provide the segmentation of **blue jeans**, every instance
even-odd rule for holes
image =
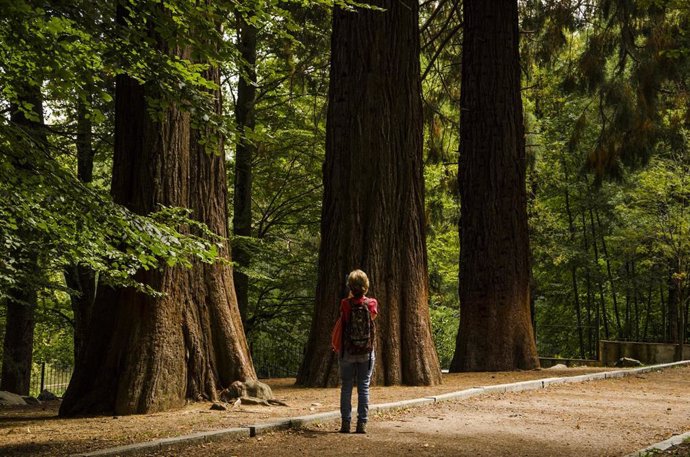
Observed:
[[[361,362],[350,362],[340,357],[341,392],[340,399],[340,405],[341,417],[343,421],[351,421],[351,414],[352,410],[351,399],[353,387],[356,378],[357,383],[358,399],[357,418],[358,422],[367,422],[369,405],[369,388],[375,360],[373,352],[369,361]]]

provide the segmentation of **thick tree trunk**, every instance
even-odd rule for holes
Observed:
[[[252,215],[251,211],[252,185],[252,160],[256,149],[252,141],[248,139],[245,133],[255,128],[256,78],[257,30],[242,17],[238,17],[239,36],[238,43],[242,60],[235,112],[237,130],[239,135],[236,148],[234,178],[233,217],[233,235],[244,237],[251,237]],[[233,274],[239,308],[242,318],[243,324],[247,325],[249,301],[248,297],[249,287],[249,278],[244,272],[235,270]],[[235,263],[241,268],[248,268],[250,261],[250,253],[245,243],[237,243],[233,245],[232,254]]]
[[[7,309],[5,334],[3,344],[3,353],[0,390],[8,391],[22,395],[29,395],[35,322],[34,314],[37,303],[36,277],[40,274],[36,249],[23,247],[12,253],[15,267],[25,271],[30,277],[18,283],[12,290],[8,291],[8,297],[5,302]],[[21,102],[32,105],[33,113],[38,117],[37,121],[29,119],[15,104],[10,106],[10,117],[12,122],[19,127],[41,147],[47,147],[47,140],[44,128],[43,101],[39,86],[22,86]],[[31,233],[27,231],[22,236],[26,239],[31,239]]]
[[[136,278],[165,294],[157,298],[128,289],[99,288],[83,356],[77,361],[74,374],[60,410],[62,416],[92,413],[149,413],[183,405],[186,399],[216,399],[218,390],[237,380],[255,379],[255,375],[244,334],[234,292],[231,267],[219,264],[209,265],[197,263],[190,269],[165,267],[158,271],[139,272]],[[174,103],[168,106],[157,121],[148,114],[147,100],[156,98],[155,88],[143,85],[126,75],[118,75],[116,83],[116,119],[112,190],[113,200],[140,214],[151,213],[159,204],[191,208],[195,218],[207,224],[211,230],[224,237],[228,235],[224,154],[207,154],[198,140],[200,132],[191,131],[189,114],[178,109]],[[174,48],[171,52],[185,59],[189,54]],[[219,82],[218,70],[213,70],[207,77]],[[220,110],[220,95],[216,92],[216,111]],[[229,247],[226,243],[222,250],[229,259]]]
[[[331,74],[328,113],[320,253],[315,312],[305,358],[297,379],[298,384],[310,386],[332,386],[337,384],[338,357],[330,350],[330,331],[338,317],[340,300],[345,294],[345,275],[354,268],[362,268],[368,275],[372,284],[369,294],[377,298],[380,304],[377,330],[375,382],[381,384],[435,385],[441,382],[441,374],[430,328],[428,280],[425,236],[422,161],[422,113],[419,68],[418,3],[412,0],[375,2],[386,11],[359,10],[354,13],[335,8],[331,47]]]
[[[92,270],[80,265],[73,265],[65,269],[64,275],[67,286],[74,291],[70,296],[74,319],[74,354],[75,360],[79,358],[86,336],[88,323],[90,320],[97,289],[97,276]],[[92,182],[94,153],[92,138],[92,123],[87,104],[79,100],[77,108],[77,139],[76,143],[77,155],[77,177],[82,182],[87,183]]]
[[[486,2],[482,0],[464,0],[464,27],[462,63],[460,182],[461,213],[460,234],[461,243],[459,292],[461,307],[460,325],[451,371],[492,371],[537,368],[539,364],[530,322],[529,283],[530,272],[525,180],[526,166],[519,65],[517,0]]]

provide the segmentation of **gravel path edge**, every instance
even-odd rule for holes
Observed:
[[[668,439],[651,445],[645,448],[628,455],[627,457],[641,457],[649,455],[655,455],[652,453],[656,450],[662,451],[674,446],[681,444],[687,440],[690,440],[690,431],[674,436]]]

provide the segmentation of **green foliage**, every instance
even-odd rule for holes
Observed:
[[[330,38],[330,7],[361,6],[352,2],[278,2],[124,1],[117,19],[116,3],[105,1],[46,2],[0,0],[0,302],[14,285],[32,283],[40,288],[35,357],[67,365],[71,356],[70,305],[61,272],[66,265],[84,265],[98,273],[103,283],[143,288],[133,277],[135,271],[218,260],[220,241],[184,209],[162,208],[155,215],[136,215],[113,203],[108,194],[114,123],[114,80],[125,73],[148,87],[152,117],[173,103],[192,113],[194,125],[208,133],[209,152],[220,136],[225,137],[229,171],[233,169],[234,146],[242,136],[257,148],[253,164],[252,236],[231,241],[248,246],[252,260],[243,270],[250,278],[249,341],[272,364],[286,350],[299,353],[308,333],[317,275]],[[520,3],[530,225],[533,273],[533,294],[539,350],[542,355],[594,356],[597,337],[667,340],[669,284],[676,282],[686,298],[690,229],[688,219],[690,100],[690,5],[684,0],[626,2],[615,0],[594,2],[528,0]],[[420,13],[421,63],[423,77],[426,222],[432,332],[443,367],[452,359],[458,322],[459,203],[457,193],[461,39],[460,1],[423,2]],[[256,128],[235,132],[234,110],[238,78],[246,70],[238,52],[236,32],[240,17],[258,30]],[[84,106],[94,132],[95,180],[88,185],[76,180],[76,111]],[[14,105],[34,123],[41,119],[26,95],[40,92],[46,108],[45,144],[7,119]],[[203,77],[210,64],[222,67],[225,116],[217,116],[210,98],[214,84]],[[617,176],[618,182],[604,182],[604,176]],[[182,59],[180,49],[195,49]]]
[[[455,347],[458,325],[459,312],[457,306],[449,307],[431,302],[430,311],[433,338],[439,359],[440,366],[443,368],[449,367],[455,352]]]
[[[29,120],[38,121],[37,107],[25,102],[26,87],[42,93],[48,107],[48,121],[56,124],[39,127],[51,135],[47,144],[35,141],[31,135],[5,118],[0,119],[0,171],[2,191],[0,195],[0,244],[5,255],[0,263],[0,298],[16,284],[34,283],[44,287],[61,288],[61,282],[48,273],[69,265],[80,264],[100,273],[103,282],[148,289],[132,279],[135,271],[174,265],[190,266],[192,257],[209,263],[218,257],[219,239],[198,223],[186,210],[165,208],[149,216],[136,215],[111,202],[103,182],[85,185],[77,181],[72,170],[75,163],[72,139],[74,108],[79,103],[85,104],[95,132],[107,132],[100,138],[108,143],[112,129],[112,90],[105,90],[117,75],[125,73],[147,85],[155,85],[158,95],[152,116],[172,101],[193,112],[213,136],[222,133],[222,122],[215,116],[208,89],[214,86],[202,76],[208,65],[175,56],[159,46],[158,36],[179,47],[194,45],[202,35],[208,45],[191,57],[199,61],[213,61],[223,49],[212,44],[223,40],[217,25],[220,4],[208,5],[195,2],[126,2],[122,4],[125,27],[115,21],[115,11],[111,2],[78,2],[70,4],[19,1],[3,4],[0,22],[0,99],[6,107],[16,105]],[[32,252],[39,252],[42,273],[36,278],[29,261]],[[153,36],[149,27],[151,23],[157,24]],[[109,164],[105,160],[106,182]]]
[[[99,273],[104,283],[135,287],[155,293],[132,278],[137,271],[159,268],[160,264],[190,266],[192,257],[210,263],[218,257],[218,238],[204,226],[190,219],[188,210],[162,207],[157,213],[146,216],[137,215],[112,202],[107,194],[79,182],[70,170],[64,168],[20,129],[0,119],[0,200],[0,244],[3,254],[0,261],[0,300],[14,285],[35,283],[52,288],[60,287],[60,282],[44,272],[58,271],[69,265],[82,264]],[[44,273],[35,278],[25,253],[39,252]]]
[[[328,84],[328,61],[330,38],[330,12],[325,7],[285,4],[281,7],[272,4],[263,6],[261,17],[264,22],[270,14],[271,23],[260,29],[257,38],[257,101],[255,109],[256,127],[241,133],[257,148],[253,158],[252,213],[252,236],[244,239],[233,238],[232,242],[245,244],[251,253],[251,261],[248,267],[235,266],[250,277],[249,315],[245,330],[259,357],[271,357],[268,353],[281,355],[285,345],[301,347],[306,340],[313,310],[317,274],[322,188],[321,166],[325,156],[325,121]],[[227,71],[234,75],[230,82],[239,77],[241,61],[229,61]],[[225,88],[231,95],[225,99],[235,102],[236,85],[232,83]],[[284,26],[280,32],[274,31],[279,25]],[[234,170],[232,159],[228,170]],[[226,112],[235,112],[232,105]],[[236,145],[236,136],[231,138]]]
[[[432,332],[441,367],[448,367],[454,353],[459,314],[458,284],[459,240],[459,207],[457,174],[458,170],[457,159],[459,138],[460,96],[460,71],[462,24],[460,15],[461,5],[455,1],[425,2],[420,8],[420,35],[422,51],[420,58],[424,78],[422,85],[424,124],[425,192],[427,244]]]
[[[454,190],[457,175],[442,164],[427,163],[425,171],[427,219],[427,244],[430,298],[430,311],[433,337],[442,367],[449,367],[455,348],[455,341],[458,328],[459,308],[458,291],[459,243],[458,220],[459,209]]]
[[[63,291],[53,290],[43,291],[39,299],[36,310],[36,326],[34,334],[33,359],[34,363],[47,362],[57,367],[68,368],[74,366],[73,318],[69,295]]]
[[[583,59],[598,46],[605,56],[620,44],[612,38],[605,43],[601,37],[576,30],[569,34],[567,46],[555,54],[547,64],[536,61],[528,73],[530,90],[526,93],[525,109],[534,120],[528,130],[534,133],[536,160],[529,177],[533,192],[530,202],[530,224],[538,347],[541,355],[594,356],[597,338],[661,341],[669,339],[669,281],[675,272],[686,272],[689,236],[687,222],[687,110],[684,92],[676,89],[654,93],[654,107],[639,108],[644,90],[634,71],[640,71],[640,62],[627,62],[623,70],[609,56],[597,64],[602,79],[591,84],[592,91],[572,91],[571,81],[580,77],[581,88],[589,76],[582,68]],[[602,182],[599,178],[608,165],[615,165],[619,182]],[[645,115],[656,133],[652,135],[638,125],[642,120]],[[592,157],[609,161],[605,168],[592,167]],[[670,76],[661,72],[658,87],[667,87]],[[675,12],[669,9],[661,20],[672,22]],[[645,158],[634,148],[648,148]],[[608,150],[612,141],[620,151]],[[622,160],[621,154],[630,154],[630,160]],[[647,168],[640,165],[653,156]],[[677,40],[664,46],[676,46]],[[579,342],[579,330],[584,340]],[[628,142],[640,143],[633,147]]]

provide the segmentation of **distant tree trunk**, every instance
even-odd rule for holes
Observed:
[[[257,29],[238,14],[238,46],[242,60],[240,67],[240,77],[238,83],[237,101],[235,109],[236,126],[239,135],[236,146],[234,179],[233,216],[233,235],[247,237],[251,237],[252,215],[252,162],[256,148],[252,140],[245,136],[246,132],[254,129],[255,122],[256,85],[257,77],[256,73]],[[249,301],[248,297],[249,287],[249,277],[242,271],[235,270],[233,274],[239,309],[242,317],[243,325],[247,325]],[[250,253],[245,243],[239,242],[233,245],[232,254],[234,261],[241,269],[249,267],[250,259]]]
[[[639,296],[637,284],[637,276],[636,272],[635,259],[631,260],[631,269],[633,285],[632,288],[633,295],[635,330],[634,328],[635,337],[635,341],[640,341],[640,321],[639,300]]]
[[[37,299],[37,290],[29,285],[20,286],[10,291],[6,300],[7,311],[2,364],[2,376],[0,384],[0,390],[12,392],[21,395],[29,395],[35,320],[34,316]],[[37,265],[35,255],[28,253],[29,257],[22,259],[32,266]]]
[[[585,351],[583,330],[579,292],[577,277],[577,265],[573,262],[571,266],[571,277],[575,309],[576,313],[578,337],[580,356],[583,360],[585,357]],[[570,240],[574,248],[575,242],[575,230],[574,219],[570,205],[570,196],[567,187],[565,190],[565,200],[569,226]],[[566,170],[566,183],[569,183],[567,172]]]
[[[87,326],[91,316],[91,311],[93,307],[97,289],[97,277],[92,270],[81,265],[71,265],[65,269],[64,275],[67,286],[74,291],[70,296],[74,319],[74,352],[75,360],[79,358],[87,332]],[[89,94],[88,104],[81,100],[77,101],[77,137],[76,142],[78,179],[84,183],[90,183],[93,178],[94,153],[93,144],[92,124],[89,106],[91,98]]]
[[[668,309],[667,304],[664,297],[664,282],[662,279],[659,284],[660,305],[662,317],[662,341],[667,342],[669,338],[668,314],[667,309]]]
[[[671,265],[669,269],[669,275],[667,280],[668,284],[668,299],[667,303],[668,309],[668,342],[678,344],[679,340],[679,297],[678,282],[674,280],[673,275],[674,269]]]
[[[330,350],[330,331],[338,316],[340,298],[345,296],[345,276],[351,269],[362,268],[368,275],[372,285],[369,294],[380,301],[377,335],[375,381],[379,384],[435,385],[441,382],[441,374],[430,328],[428,280],[425,234],[422,158],[422,116],[419,57],[418,2],[411,0],[373,2],[385,11],[358,10],[355,14],[336,7],[333,14],[330,79],[321,235],[316,304],[306,355],[296,383],[309,386],[332,386],[337,384],[338,357]]]
[[[7,306],[6,323],[3,351],[2,370],[2,376],[0,384],[0,390],[12,392],[21,395],[29,395],[35,321],[34,313],[37,296],[35,288],[11,291],[6,301]],[[35,262],[34,258],[29,260]]]
[[[78,163],[77,162],[78,172],[78,179],[84,183],[90,183],[93,178],[94,154],[93,144],[92,123],[90,106],[92,98],[91,94],[88,94],[86,102],[80,99],[77,103],[77,133],[76,144]]]
[[[588,261],[585,264],[585,277],[587,302],[586,306],[587,310],[588,340],[588,346],[590,354],[594,354],[598,360],[599,322],[599,312],[595,310],[595,332],[592,336],[592,305],[594,300],[591,281],[591,273]],[[586,255],[589,251],[589,245],[587,233],[586,218],[584,208],[581,213],[583,241],[583,248]]]
[[[36,278],[39,274],[38,253],[32,248],[22,247],[13,252],[14,266],[33,276],[20,282],[7,293],[8,297],[5,302],[7,307],[6,325],[3,348],[2,371],[0,385],[0,390],[8,391],[22,395],[29,395],[35,322],[35,310],[37,303],[37,295]],[[38,121],[31,120],[14,104],[10,106],[10,120],[41,147],[47,147],[47,140],[44,128],[43,101],[40,87],[27,85],[21,88],[21,102],[32,105],[33,114],[38,117]],[[23,238],[31,239],[31,232],[24,232]]]
[[[624,339],[629,340],[631,332],[631,314],[630,310],[631,306],[630,304],[631,300],[631,289],[630,284],[632,280],[632,275],[630,269],[630,262],[626,261],[625,264],[625,271],[627,279],[626,283],[625,292],[625,323],[624,328],[622,332]]]
[[[596,229],[594,223],[593,212],[591,206],[589,209],[590,220],[590,224],[592,235],[592,242],[595,264],[598,273],[597,280],[600,298],[601,314],[601,318],[603,321],[605,339],[608,339],[610,334],[609,329],[608,320],[603,283],[600,277],[599,264],[599,256],[597,244]]]
[[[676,343],[677,343],[675,360],[679,361],[684,360],[685,324],[686,315],[684,291],[684,281],[682,277],[680,277],[680,272],[684,271],[682,263],[679,260],[677,268],[677,273],[673,275],[672,280],[674,282],[676,291],[676,306],[675,304],[676,312]]]
[[[599,230],[601,240],[602,252],[607,268],[607,276],[610,286],[612,299],[614,307],[614,314],[616,321],[617,329],[619,337],[621,336],[622,327],[617,299],[617,295],[614,281],[607,246],[599,214],[595,207],[594,212]]]
[[[662,336],[661,341],[665,343],[668,342],[669,337],[668,334],[668,306],[664,297],[664,282],[662,279],[659,283],[659,306],[661,309],[661,328]]]
[[[218,390],[237,380],[256,378],[249,354],[234,291],[231,267],[219,264],[210,265],[195,263],[191,269],[165,267],[158,271],[140,271],[135,278],[166,294],[158,299],[127,288],[99,287],[85,346],[60,409],[61,416],[95,413],[131,414],[159,411],[183,405],[185,400],[216,399]],[[208,154],[199,141],[200,132],[191,130],[189,113],[182,111],[172,102],[156,120],[148,112],[147,101],[158,97],[155,85],[142,84],[123,73],[116,79],[115,149],[111,192],[115,201],[140,214],[148,214],[160,204],[191,208],[196,219],[207,224],[212,231],[224,237],[228,236],[224,155],[220,144],[220,154]],[[170,48],[159,42],[159,47],[182,59],[190,55],[186,49]],[[211,69],[207,78],[219,83],[218,69]],[[221,111],[220,94],[216,92],[215,110]],[[221,249],[229,259],[229,247],[226,243]]]
[[[646,307],[645,319],[642,338],[642,341],[647,341],[649,323],[651,318],[652,306],[652,299],[653,281],[649,279],[649,283]]]
[[[517,0],[486,2],[482,0],[465,0],[463,4],[464,18],[460,138],[461,146],[459,172],[461,207],[460,239],[461,243],[459,292],[461,308],[460,326],[451,371],[491,371],[537,368],[539,364],[530,321],[529,279],[530,275],[525,179],[526,167],[523,116],[520,89],[519,40]]]

